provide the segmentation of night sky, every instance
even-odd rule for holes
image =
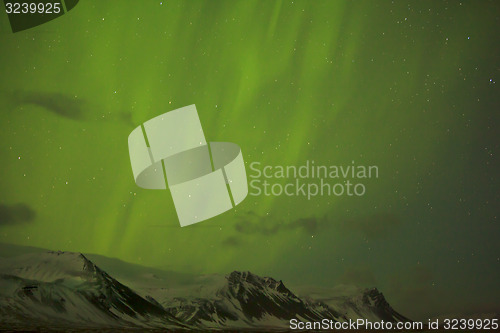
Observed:
[[[0,242],[104,255],[147,266],[200,274],[245,270],[283,280],[285,284],[330,287],[341,284],[380,288],[395,309],[414,320],[440,314],[498,311],[500,307],[499,144],[500,4],[496,1],[130,1],[115,2],[82,0],[72,11],[44,25],[13,34],[3,11],[0,19]],[[267,165],[303,165],[308,160],[320,165],[378,165],[379,177],[365,180],[365,196],[318,196],[313,198],[278,196],[249,196],[233,210],[202,223],[180,228],[170,191],[144,190],[134,184],[126,140],[131,130],[159,114],[195,103],[208,141],[232,141],[241,147],[249,176],[252,161]]]

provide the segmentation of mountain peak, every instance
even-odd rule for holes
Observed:
[[[97,326],[101,325],[113,327],[123,325],[131,327],[157,327],[157,325],[164,327],[181,328],[185,326],[163,308],[155,301],[144,298],[103,271],[81,253],[56,251],[33,253],[0,261],[0,284],[7,286],[6,290],[12,292],[6,297],[0,296],[0,322],[5,322],[5,316],[19,326],[19,318],[30,318],[38,325],[49,318],[54,323],[58,324],[63,319],[81,325]],[[26,312],[19,317],[16,313],[24,308]],[[12,304],[14,298],[18,304]],[[29,324],[24,321],[21,325]]]
[[[76,260],[79,260],[90,261],[89,259],[85,257],[82,253],[78,252],[62,251],[58,250],[60,251],[49,251],[45,252],[46,254],[63,258],[72,258]]]
[[[272,291],[294,299],[298,299],[296,295],[291,292],[284,284],[281,280],[278,281],[270,277],[262,277],[248,271],[242,272],[238,271],[234,271],[226,277],[228,281],[228,286],[230,293],[236,296],[241,297],[241,296],[253,293],[252,290],[259,290],[264,293],[270,292]]]
[[[46,252],[26,254],[18,257],[3,260],[0,264],[0,269],[4,274],[17,276],[26,279],[36,280],[46,282],[51,282],[62,279],[79,279],[87,281],[94,280],[105,273],[101,270],[81,253],[60,251],[50,251]]]
[[[388,320],[409,321],[409,319],[395,311],[388,302],[382,293],[376,288],[371,288],[365,290],[362,297],[363,303],[374,309],[378,316],[384,320]]]
[[[376,306],[380,308],[385,308],[390,307],[389,304],[382,293],[376,288],[368,288],[370,289],[366,289],[363,293],[363,299],[366,304],[371,304]]]

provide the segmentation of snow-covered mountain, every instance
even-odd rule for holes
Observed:
[[[339,313],[321,304],[315,304],[303,301],[286,288],[282,282],[266,277],[260,277],[249,272],[235,272],[219,279],[212,279],[214,283],[211,287],[205,288],[203,297],[186,293],[162,299],[160,304],[177,318],[190,325],[207,328],[288,328],[290,318],[299,318],[303,320],[316,321],[326,318],[337,320],[343,319]],[[204,289],[200,285],[196,290]]]
[[[343,289],[301,290],[299,296],[287,288],[282,282],[269,277],[261,277],[249,272],[233,272],[226,276],[201,276],[190,279],[188,284],[173,284],[171,279],[159,273],[127,277],[120,276],[120,281],[127,281],[128,286],[122,284],[98,267],[83,254],[69,252],[47,252],[27,254],[0,260],[0,328],[50,327],[55,328],[121,328],[125,327],[166,328],[170,330],[209,329],[243,329],[258,330],[287,329],[292,318],[304,321],[319,321],[325,318],[336,321],[345,321],[349,319],[366,318],[371,320],[404,321],[409,320],[393,310],[378,290],[351,290]],[[119,272],[128,272],[122,267]]]
[[[296,318],[303,321],[320,321],[324,319],[330,319],[336,321],[347,321],[351,319],[365,318],[374,321],[384,320],[393,322],[409,320],[392,309],[382,294],[376,289],[359,290],[343,295],[335,300],[316,298],[305,296],[299,297],[286,287],[282,281],[277,281],[269,277],[261,277],[248,272],[235,272],[218,279],[211,277],[211,284],[200,285],[194,289],[204,296],[194,295],[186,291],[177,291],[178,295],[171,291],[169,297],[158,298],[162,307],[187,324],[207,328],[223,327],[228,328],[261,328],[272,329],[289,328],[291,318]],[[151,297],[155,298],[154,290],[150,290]],[[332,295],[332,290],[323,290],[328,294]]]
[[[0,260],[0,328],[33,327],[151,327],[183,328],[187,327],[160,306],[143,298],[96,266],[82,254],[67,252],[49,252],[43,253],[26,254],[21,256]]]
[[[330,308],[334,309],[340,313],[343,317],[354,320],[359,318],[363,319],[367,319],[372,322],[384,320],[392,322],[409,321],[409,319],[401,315],[393,309],[379,290],[375,288],[367,289],[363,289],[350,285],[339,285],[334,288],[302,287],[298,287],[296,291],[299,297],[314,302],[319,302],[325,304]]]

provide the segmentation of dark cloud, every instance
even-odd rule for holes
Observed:
[[[387,237],[394,231],[398,229],[401,223],[400,219],[393,214],[387,213],[382,213],[374,215],[363,216],[356,218],[346,219],[329,217],[325,215],[321,217],[308,217],[287,221],[282,218],[271,216],[260,216],[254,212],[250,211],[240,217],[234,225],[236,231],[243,234],[255,234],[270,235],[289,230],[297,230],[311,235],[315,234],[320,230],[333,225],[340,226],[341,231],[354,231],[362,233],[367,239],[383,239]]]
[[[389,213],[380,213],[380,214],[365,216],[352,219],[345,220],[341,225],[347,230],[359,231],[368,239],[383,239],[391,235],[402,224],[399,218],[393,214]]]
[[[235,230],[240,233],[247,234],[255,234],[270,235],[289,230],[299,230],[305,233],[312,234],[316,233],[321,225],[323,225],[326,220],[326,216],[319,218],[314,217],[302,218],[290,221],[286,221],[280,218],[276,218],[272,216],[259,216],[254,212],[250,211],[241,216],[234,225]]]
[[[261,216],[252,211],[248,211],[240,216],[233,225],[236,232],[240,234],[249,235],[256,234],[266,236],[271,236],[282,232],[291,231],[301,232],[306,235],[315,235],[329,227],[333,227],[342,232],[355,232],[360,233],[369,240],[382,239],[388,237],[398,228],[401,222],[394,214],[380,214],[358,217],[360,218],[349,219],[335,218],[325,215],[321,217],[309,217],[301,218],[289,221],[279,217],[275,217],[271,215]],[[232,237],[224,240],[222,244],[226,246],[237,246],[242,245],[236,238]],[[369,285],[370,280],[365,279],[362,281]],[[346,281],[342,281],[346,283],[350,276],[345,276]]]
[[[79,121],[93,121],[97,120],[102,121],[115,121],[135,127],[130,110],[126,111],[104,110],[97,104],[90,103],[86,100],[76,96],[55,92],[27,91],[16,90],[12,91],[6,91],[0,92],[1,97],[15,107],[26,105],[32,105],[40,107],[58,116]]]
[[[138,124],[134,124],[134,122],[132,118],[132,114],[129,110],[129,112],[121,112],[119,116],[119,120],[125,124],[134,127],[138,126]]]
[[[291,222],[287,225],[287,228],[292,229],[303,229],[303,231],[312,234],[316,233],[324,221],[326,221],[326,215],[322,218],[311,217],[305,218],[300,218]]]
[[[222,241],[222,245],[230,247],[236,247],[240,245],[241,245],[241,241],[238,238],[234,237],[229,237]]]
[[[20,105],[34,105],[45,108],[46,110],[58,115],[64,117],[76,120],[84,120],[86,115],[84,111],[85,107],[85,102],[81,99],[74,96],[70,96],[59,93],[35,92],[13,91],[11,96],[15,104]]]
[[[240,233],[247,234],[258,234],[267,235],[276,234],[280,230],[280,226],[284,223],[279,220],[273,219],[269,217],[248,216],[238,219],[234,225],[235,230]]]
[[[21,204],[9,205],[0,204],[0,226],[5,225],[11,225],[24,223],[31,222],[35,219],[36,215],[35,211],[31,208],[25,204],[19,203]]]

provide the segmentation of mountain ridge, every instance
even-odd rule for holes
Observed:
[[[16,318],[39,325],[53,325],[54,323],[65,322],[87,326],[121,327],[125,326],[138,327],[156,327],[156,322],[166,327],[185,328],[187,327],[159,306],[146,300],[96,266],[81,253],[53,251],[42,254],[20,256],[32,264],[38,256],[40,260],[38,265],[21,267],[19,261],[5,260],[0,264],[3,273],[10,268],[11,274],[0,274],[0,302],[1,306],[0,317],[4,323],[20,324]],[[61,274],[57,265],[55,274],[43,270],[49,269],[57,263],[68,267],[66,274]],[[75,270],[76,266],[81,266],[80,270]],[[4,293],[10,290],[10,294]]]
[[[247,271],[234,271],[225,276],[213,276],[199,279],[199,285],[184,286],[180,289],[170,285],[154,285],[142,291],[123,284],[96,265],[83,254],[74,252],[50,251],[22,255],[0,260],[0,308],[1,329],[4,325],[34,327],[42,325],[48,327],[96,327],[168,329],[172,330],[227,329],[259,329],[272,330],[289,328],[289,321],[294,318],[306,321],[320,321],[324,319],[339,321],[360,318],[366,318],[390,321],[410,321],[393,309],[382,294],[376,289],[367,289],[360,294],[348,297],[340,306],[306,297],[299,297],[280,280],[269,277],[262,277]]]

